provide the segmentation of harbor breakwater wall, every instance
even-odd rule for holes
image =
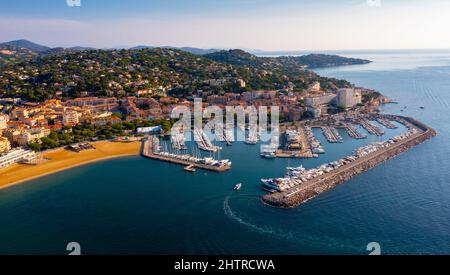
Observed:
[[[310,200],[340,184],[341,184],[366,171],[416,146],[437,135],[436,131],[433,129],[420,122],[408,117],[400,117],[421,130],[421,132],[406,139],[380,152],[377,152],[360,160],[355,163],[344,166],[331,173],[322,179],[316,180],[299,187],[297,190],[268,194],[262,197],[263,202],[269,205],[282,208],[290,208],[295,207]]]

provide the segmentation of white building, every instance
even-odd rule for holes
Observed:
[[[340,107],[345,108],[349,108],[353,107],[358,104],[356,98],[354,89],[348,88],[343,88],[338,90],[337,101],[337,106]]]
[[[17,143],[21,146],[25,146],[32,142],[39,142],[40,138],[46,137],[50,135],[50,129],[44,128],[38,128],[34,129],[28,130],[23,130],[17,138]]]
[[[79,116],[78,112],[74,111],[68,111],[63,114],[63,124],[66,125],[77,125],[79,122]]]
[[[152,127],[143,127],[137,128],[137,133],[144,134],[152,134],[157,133],[161,131],[162,131],[162,126],[156,126]]]
[[[334,94],[328,93],[324,93],[319,95],[310,96],[306,98],[306,103],[308,107],[314,107],[320,105],[326,105],[330,104],[336,99],[336,95]]]
[[[36,159],[37,157],[36,153],[30,150],[20,149],[16,149],[0,156],[0,168],[4,168],[19,162],[24,161],[28,161]]]

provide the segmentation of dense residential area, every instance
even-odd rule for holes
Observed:
[[[143,48],[127,50],[63,49],[48,49],[35,44],[20,42],[0,46],[2,56],[9,56],[9,62],[2,61],[0,77],[0,152],[6,152],[15,147],[23,147],[39,151],[91,140],[120,138],[136,136],[138,127],[161,126],[163,131],[167,131],[173,122],[169,119],[172,109],[181,104],[193,108],[193,98],[203,98],[204,105],[235,106],[280,106],[282,121],[296,121],[306,118],[319,117],[353,108],[378,104],[380,95],[375,91],[355,87],[346,81],[322,77],[306,68],[311,67],[344,64],[362,64],[369,61],[322,55],[312,55],[300,57],[259,57],[240,50],[221,51],[200,55],[177,49],[167,48]]]

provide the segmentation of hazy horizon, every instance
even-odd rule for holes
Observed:
[[[205,50],[230,50],[237,49],[255,53],[269,54],[274,53],[332,53],[334,52],[339,53],[343,53],[347,52],[351,53],[378,52],[396,52],[419,51],[434,51],[432,52],[446,51],[444,52],[450,51],[450,47],[448,48],[413,48],[405,49],[401,48],[395,49],[384,48],[376,49],[349,49],[337,50],[333,49],[317,50],[312,49],[312,50],[271,50],[251,49],[247,48],[229,48],[223,47],[201,48],[196,47],[188,45],[178,46],[166,45],[158,46],[141,43],[136,45],[130,45],[114,46],[98,48],[94,46],[86,45],[79,45],[77,44],[64,46],[63,48],[73,48],[77,47],[98,49],[101,50],[128,49],[138,47],[144,47],[165,48],[169,47],[178,48],[195,48]],[[6,43],[16,41],[25,40],[42,46],[46,46],[50,48],[57,48],[63,46],[54,45],[50,46],[46,44],[26,38],[21,37],[6,41],[0,41],[0,43]]]
[[[446,26],[450,25],[450,18],[446,16],[450,11],[450,2],[442,0],[419,1],[383,0],[347,0],[339,1],[323,0],[319,1],[305,0],[220,0],[216,1],[200,0],[181,1],[143,0],[135,0],[131,3],[118,0],[81,1],[81,7],[68,7],[66,0],[16,1],[12,2],[0,0],[2,7],[0,14],[0,24],[7,27],[0,28],[0,41],[25,39],[51,47],[67,47],[78,46],[100,48],[125,48],[143,45],[160,47],[162,46],[228,49],[237,48],[248,50],[270,52],[347,51],[438,49],[450,49],[450,37],[445,36]]]

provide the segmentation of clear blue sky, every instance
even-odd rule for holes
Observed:
[[[260,49],[267,50],[330,50],[353,49],[438,48],[450,48],[450,39],[447,29],[450,24],[450,1],[442,0],[248,0],[81,0],[81,7],[68,7],[66,0],[0,0],[0,41],[4,41],[23,38],[52,46],[72,46],[77,45],[101,47],[131,46],[135,45],[182,46]]]

